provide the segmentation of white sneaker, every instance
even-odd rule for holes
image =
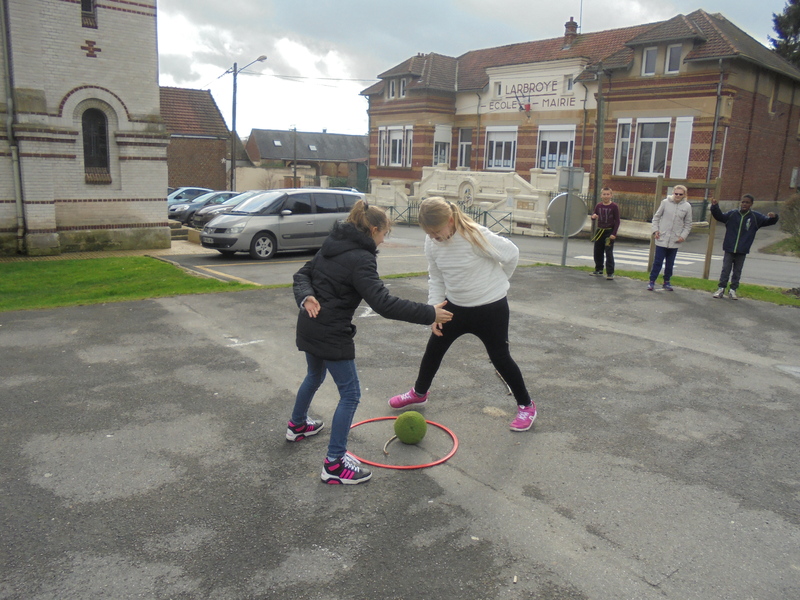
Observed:
[[[720,287],[717,290],[713,295],[712,297],[715,298],[723,298],[724,296],[725,288]]]
[[[732,300],[738,300],[738,297],[736,291],[732,289],[730,289],[729,292],[729,298]]]

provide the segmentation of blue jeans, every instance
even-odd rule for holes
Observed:
[[[656,245],[653,266],[650,275],[650,281],[655,282],[662,268],[662,264],[666,261],[664,272],[663,280],[666,284],[670,281],[672,276],[674,263],[678,249],[676,248],[668,248]]]
[[[330,439],[327,456],[331,459],[341,458],[346,453],[348,436],[357,407],[360,401],[360,384],[354,360],[328,361],[306,353],[306,357],[308,368],[306,377],[298,390],[291,419],[294,424],[304,423],[308,415],[308,410],[315,394],[324,381],[327,372],[329,372],[337,386],[340,398],[332,420]]]

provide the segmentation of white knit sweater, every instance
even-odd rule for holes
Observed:
[[[494,233],[484,226],[478,226],[492,251],[491,256],[477,246],[473,246],[468,239],[458,233],[445,242],[436,242],[428,236],[425,241],[425,252],[429,267],[429,290],[428,303],[437,305],[446,298],[456,305],[470,307],[484,305],[501,299],[506,296],[510,286],[508,281],[515,269],[519,258],[519,250],[513,242]]]

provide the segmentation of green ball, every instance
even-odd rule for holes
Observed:
[[[427,431],[427,424],[425,418],[421,413],[414,411],[407,411],[396,418],[394,425],[395,434],[400,441],[406,444],[417,444],[423,439]]]

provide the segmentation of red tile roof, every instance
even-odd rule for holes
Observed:
[[[223,118],[213,98],[208,90],[202,90],[168,87],[160,87],[160,110],[168,133],[175,135],[188,135],[209,136],[228,138],[230,134]]]
[[[486,72],[486,68],[560,60],[572,58],[585,58],[589,64],[595,63],[623,48],[626,41],[652,28],[656,23],[578,35],[570,46],[565,48],[565,37],[548,39],[468,52],[458,58],[458,91],[483,89],[490,81]]]
[[[720,14],[710,14],[700,9],[686,16],[678,15],[666,21],[577,35],[569,45],[564,37],[515,44],[467,52],[456,59],[433,53],[426,55],[418,54],[378,76],[382,79],[405,75],[413,77],[409,89],[436,89],[454,92],[484,89],[490,80],[486,70],[495,67],[545,62],[573,58],[584,59],[588,72],[601,65],[605,69],[629,68],[633,58],[633,48],[642,45],[687,40],[694,41],[694,48],[686,57],[685,61],[716,60],[723,58],[738,58],[750,61],[800,81],[800,71],[727,20]],[[382,93],[385,81],[381,81],[360,92],[366,96]]]

